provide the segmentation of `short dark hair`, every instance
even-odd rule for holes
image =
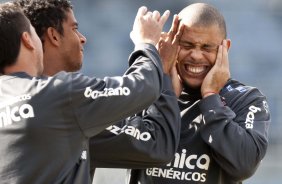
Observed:
[[[216,8],[211,5],[205,4],[204,9],[205,10],[198,14],[200,14],[200,19],[202,24],[207,26],[215,24],[213,25],[216,25],[217,24],[222,33],[225,39],[227,36],[226,25],[225,20],[223,16]]]
[[[15,63],[20,51],[21,42],[21,38],[23,33],[26,32],[30,33],[30,23],[29,21],[22,11],[21,8],[14,4],[10,3],[4,3],[0,4],[0,72],[3,73],[4,68],[8,66],[12,65]]]
[[[204,3],[194,3],[184,8],[179,14],[179,15],[183,16],[180,18],[184,19],[188,17],[188,19],[193,19],[194,24],[198,25],[199,26],[208,26],[217,25],[219,28],[224,38],[228,37],[227,36],[227,30],[225,20],[222,14],[216,8],[211,5]]]
[[[44,42],[43,36],[46,31],[49,27],[55,28],[62,36],[64,32],[62,24],[67,18],[66,12],[73,8],[70,1],[68,0],[16,0],[15,3],[22,7],[23,11],[28,18],[35,29],[38,35],[42,42]]]

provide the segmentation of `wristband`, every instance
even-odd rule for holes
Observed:
[[[204,93],[202,97],[204,98],[211,95],[218,94],[215,92],[206,92],[205,95]]]

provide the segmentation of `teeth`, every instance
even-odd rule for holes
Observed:
[[[196,67],[194,66],[188,66],[188,71],[196,74],[203,72],[205,69],[205,67],[203,66]]]

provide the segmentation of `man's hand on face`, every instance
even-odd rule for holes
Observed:
[[[133,29],[130,34],[130,36],[132,40],[135,45],[139,43],[149,43],[154,45],[158,45],[157,44],[160,38],[163,27],[168,18],[170,13],[167,9],[161,17],[160,12],[156,11],[151,12],[147,10],[147,8],[143,6],[143,7],[139,8],[134,22]]]
[[[157,45],[157,48],[160,54],[162,61],[164,73],[170,75],[170,76],[172,80],[172,84],[175,92],[178,97],[182,91],[183,86],[182,85],[179,78],[176,67],[176,64],[179,51],[180,50],[179,41],[183,33],[184,27],[184,25],[180,23],[180,21],[178,15],[175,15],[170,29],[168,33],[164,32],[163,31],[159,42]]]
[[[162,60],[163,65],[164,73],[169,74],[172,68],[176,63],[177,57],[180,49],[179,42],[180,39],[183,33],[184,24],[180,24],[180,21],[178,15],[175,15],[173,19],[172,25],[168,33],[164,32],[162,32],[161,37],[157,45],[157,48],[160,54],[160,56]]]
[[[201,93],[203,98],[213,94],[218,94],[221,89],[223,88],[227,81],[230,77],[229,63],[228,56],[228,45],[227,40],[223,40],[223,43],[219,47],[216,60],[214,65],[210,71],[208,73],[203,81],[201,88]]]

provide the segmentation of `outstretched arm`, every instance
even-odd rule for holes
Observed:
[[[131,38],[135,44],[135,50],[130,57],[130,66],[123,76],[111,77],[106,77],[102,80],[94,78],[90,78],[79,74],[72,74],[71,80],[72,82],[71,90],[72,92],[69,98],[73,107],[77,122],[86,137],[91,137],[96,135],[114,122],[119,121],[142,110],[150,105],[159,98],[163,87],[163,72],[161,60],[155,46],[160,37],[163,26],[169,16],[169,12],[167,10],[162,16],[156,11],[152,12],[148,12],[146,7],[141,7],[138,11],[134,24]]]
[[[136,115],[128,118],[111,126],[102,133],[90,139],[90,149],[91,167],[92,171],[96,167],[109,167],[132,168],[142,168],[162,165],[168,163],[173,157],[178,146],[180,131],[180,113],[177,101],[171,85],[171,81],[169,77],[165,75],[164,80],[165,87],[159,99],[147,109]]]

